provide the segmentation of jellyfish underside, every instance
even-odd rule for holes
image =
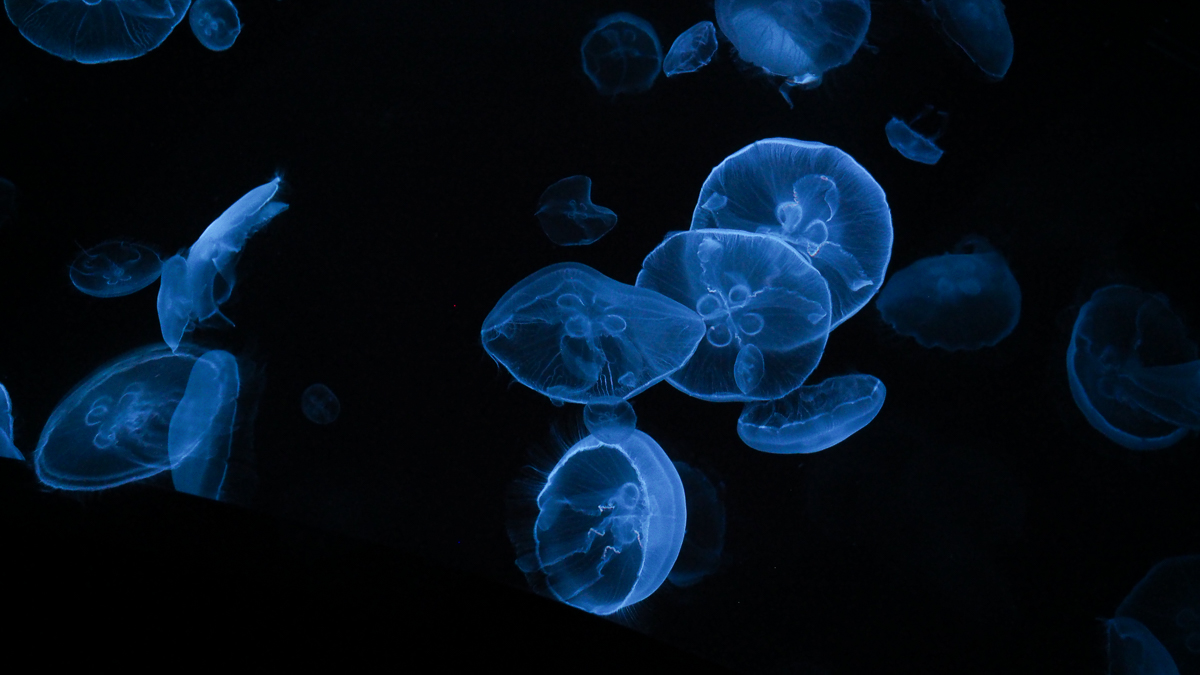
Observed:
[[[148,286],[158,279],[161,273],[162,263],[158,255],[153,249],[137,243],[122,241],[109,241],[83,251],[75,259],[70,270],[70,277],[74,286],[83,293],[97,297],[116,297],[131,294]]]
[[[612,96],[623,93],[636,93],[650,89],[661,70],[662,62],[662,49],[653,27],[642,18],[623,12],[601,18],[593,30],[586,35],[581,47],[583,70],[601,94]]]
[[[183,19],[192,0],[69,0],[53,2],[42,0],[5,0],[5,8],[10,19],[28,41],[40,48],[63,59],[89,64],[136,58],[158,47]]]
[[[196,0],[189,12],[189,23],[194,34],[203,46],[213,51],[223,51],[231,47],[240,33],[241,23],[235,6],[228,0]]]
[[[876,416],[883,404],[886,393],[883,383],[870,375],[850,375],[830,378],[817,385],[802,386],[779,400],[748,402],[738,422],[738,434],[746,444],[760,451],[780,454],[813,453],[834,446],[863,428]]]

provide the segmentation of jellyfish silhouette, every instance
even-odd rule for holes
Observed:
[[[858,431],[872,421],[882,407],[887,391],[881,381],[871,375],[857,374],[829,378],[817,385],[803,386],[777,400],[747,402],[738,422],[738,434],[747,445],[760,451],[779,454],[813,453],[834,446]]]
[[[161,273],[162,263],[158,253],[148,246],[131,242],[115,240],[102,243],[81,252],[72,264],[69,275],[73,285],[83,293],[96,297],[117,297],[131,294],[148,286],[158,279]]]
[[[1189,430],[1200,429],[1200,364],[1195,343],[1187,338],[1185,329],[1164,298],[1125,285],[1113,285],[1098,289],[1081,309],[1075,323],[1067,353],[1068,382],[1076,404],[1090,424],[1113,442],[1132,450],[1150,450],[1168,447],[1183,438]]]
[[[1020,288],[1002,256],[981,237],[968,236],[956,248],[956,252],[922,259],[893,274],[875,303],[885,321],[899,333],[913,338],[925,348],[939,347],[948,350],[971,350],[995,345],[1010,334],[1018,322],[1021,302]]]
[[[1179,671],[1169,652],[1155,636],[1140,622],[1135,619],[1124,617],[1117,617],[1106,622],[1107,644],[1110,675],[1179,675]]]
[[[846,320],[867,303],[880,287],[891,255],[893,233],[890,212],[884,192],[868,172],[849,155],[830,145],[782,138],[760,140],[732,154],[715,167],[703,184],[692,218],[691,229],[722,228],[769,234],[786,240],[818,271],[828,284],[832,311],[831,329]]]
[[[601,94],[612,96],[623,93],[635,93],[647,90],[652,86],[662,67],[662,49],[654,29],[647,21],[630,13],[620,12],[603,17],[585,37],[581,46],[583,70]]]
[[[711,21],[703,21],[694,25],[679,35],[673,42],[663,62],[663,72],[669,77],[697,71],[708,64],[715,54],[718,44],[715,27]]]
[[[24,455],[13,445],[13,423],[11,398],[6,388],[0,383],[0,458],[15,459],[19,461],[24,461]]]
[[[584,245],[591,244],[609,232],[617,224],[618,216],[609,209],[594,204],[591,200],[592,181],[588,176],[576,175],[556,181],[541,194],[535,214],[544,232],[553,243],[561,246]]]
[[[1125,647],[1134,642],[1149,646],[1139,661],[1145,667],[1159,662],[1176,666],[1179,673],[1200,673],[1200,555],[1186,555],[1167,559],[1157,563],[1126,597],[1116,611],[1116,619],[1131,619],[1143,625],[1147,633],[1154,638],[1171,658],[1165,658],[1144,635],[1135,634],[1125,640]],[[1170,668],[1161,670],[1130,670],[1124,672],[1170,673]],[[1110,646],[1112,636],[1110,628]]]
[[[931,133],[925,134],[918,132],[911,125],[917,124],[933,110],[932,106],[927,106],[923,111],[906,122],[894,117],[885,125],[885,131],[889,144],[906,158],[921,163],[930,165],[937,164],[944,151],[934,143],[942,135],[947,114],[939,111],[937,115],[940,121],[939,128]]]
[[[669,582],[678,587],[690,587],[715,572],[719,566],[725,543],[726,513],[722,495],[707,476],[700,470],[682,461],[675,461],[674,465],[679,474],[686,496],[687,526],[684,538],[678,557],[667,578]]]
[[[821,359],[830,327],[830,293],[820,274],[795,249],[777,237],[735,230],[705,229],[671,234],[645,258],[635,285],[658,292],[696,311],[706,326],[703,340],[684,366],[667,377],[672,385],[693,397],[714,401],[775,399],[800,386]]]
[[[990,78],[998,80],[1005,76],[1012,62],[1014,47],[1012,34],[1006,18],[1003,3],[999,0],[923,0],[924,4],[940,23],[947,36]]]
[[[225,477],[240,384],[240,378],[236,359],[228,352],[213,350],[202,355],[192,367],[183,395],[170,419],[167,437],[167,454],[171,469],[171,475],[175,490],[214,500],[218,500]]]
[[[585,405],[583,417],[586,429],[602,443],[617,444],[626,440],[636,428],[637,418],[631,404],[625,399],[613,396],[600,396],[590,399]]]
[[[27,40],[45,51],[65,59],[86,63],[99,63],[136,58],[159,46],[184,17],[192,0],[4,0],[5,8],[9,18]]]
[[[0,227],[4,226],[12,217],[16,211],[16,189],[12,182],[0,177]]]
[[[340,402],[330,388],[323,384],[317,383],[306,388],[301,397],[301,409],[306,418],[317,425],[327,425],[333,423],[338,417],[340,413]]]
[[[679,474],[661,447],[649,436],[637,430],[620,444],[606,444],[589,435],[571,447],[549,474],[535,501],[540,512],[532,529],[532,551],[520,555],[516,563],[538,586],[544,586],[557,600],[594,614],[607,615],[647,598],[665,581],[680,551],[687,521],[686,496]]]
[[[557,401],[585,403],[597,396],[631,397],[673,373],[691,357],[704,334],[704,324],[694,311],[659,293],[619,283],[586,266],[574,262],[548,266],[513,286],[499,301],[486,318],[481,330],[482,344],[492,358],[505,366],[517,381]]]
[[[231,47],[240,33],[242,27],[236,8],[230,0],[196,0],[189,11],[189,24],[194,34],[203,46],[213,51],[223,51]]]

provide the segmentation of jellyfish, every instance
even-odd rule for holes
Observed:
[[[197,0],[190,9],[189,18],[190,26],[194,34],[203,46],[213,51],[223,51],[231,47],[240,33],[242,27],[236,8],[230,0]]]
[[[289,206],[274,200],[282,179],[277,178],[250,191],[238,200],[209,225],[185,255],[175,255],[164,262],[157,304],[161,331],[165,342],[174,350],[178,347],[185,333],[192,329],[194,324],[215,317],[232,324],[217,308],[228,299],[236,281],[235,266],[247,239]]]
[[[1012,34],[1006,18],[1003,3],[999,0],[923,0],[924,4],[940,23],[947,36],[990,78],[998,80],[1005,76],[1012,62],[1014,48]]]
[[[627,400],[614,396],[599,396],[589,400],[584,409],[584,423],[588,432],[602,442],[612,444],[618,444],[626,440],[636,428],[636,415],[631,405]]]
[[[340,413],[340,402],[336,396],[329,387],[323,384],[317,383],[306,388],[302,395],[301,402],[301,408],[306,418],[317,425],[327,425],[333,423],[338,417]]]
[[[1138,620],[1125,617],[1117,617],[1106,622],[1108,660],[1110,675],[1179,675],[1179,671],[1170,654],[1158,639]]]
[[[657,589],[667,577],[681,550],[687,521],[686,496],[680,476],[661,447],[647,434],[635,430],[624,442],[609,445],[590,435],[571,447],[549,474],[535,501],[540,512],[532,529],[532,551],[517,558],[518,567],[562,602],[594,614],[607,615],[645,599]]]
[[[995,345],[1010,334],[1018,322],[1021,303],[1021,290],[1003,258],[982,237],[968,236],[956,248],[956,252],[922,259],[893,274],[875,303],[883,318],[899,333],[913,338],[925,348],[939,347],[948,350],[972,350]]]
[[[192,0],[3,0],[9,18],[27,40],[45,51],[65,59],[91,64],[136,58],[159,46],[184,17]]]
[[[856,374],[829,378],[817,385],[802,386],[780,399],[747,403],[738,421],[738,434],[747,445],[760,451],[779,454],[814,453],[836,445],[869,424],[882,407],[887,391],[881,381],[870,375]]]
[[[662,67],[662,49],[654,29],[647,21],[630,13],[620,12],[603,17],[585,37],[581,46],[583,70],[601,94],[611,96],[623,93],[635,93],[647,90],[652,86]]]
[[[1116,611],[1116,621],[1132,620],[1144,626],[1145,633],[1130,633],[1130,624],[1123,621],[1116,628],[1126,629],[1117,635],[1123,639],[1122,646],[1127,649],[1137,642],[1143,651],[1140,660],[1144,670],[1124,672],[1172,673],[1167,664],[1177,667],[1179,673],[1200,673],[1200,555],[1187,555],[1167,559],[1157,563],[1126,597]],[[1163,670],[1153,670],[1146,667],[1155,663],[1164,663]],[[1155,639],[1163,651],[1159,651],[1147,637]],[[1113,632],[1110,627],[1110,647]]]
[[[541,194],[535,214],[543,230],[552,242],[561,246],[584,245],[591,244],[609,232],[617,223],[617,215],[611,210],[591,202],[592,181],[588,176],[576,175],[556,181]]]
[[[1187,337],[1185,329],[1164,298],[1125,285],[1112,285],[1097,290],[1078,313],[1067,352],[1067,367],[1070,389],[1076,404],[1090,424],[1113,442],[1132,450],[1155,450],[1175,444],[1191,430],[1200,429],[1200,361],[1197,357],[1197,345]]]
[[[703,21],[694,25],[679,35],[672,44],[663,62],[663,72],[669,77],[696,71],[708,64],[715,54],[718,44],[715,27],[711,21]]]
[[[679,474],[686,495],[687,526],[681,549],[667,579],[672,584],[681,588],[693,586],[717,570],[725,544],[726,514],[722,495],[706,474],[683,461],[675,461],[674,465]]]
[[[19,461],[24,461],[24,455],[13,445],[13,423],[11,398],[6,388],[0,383],[0,458],[15,459]]]
[[[655,291],[694,310],[705,323],[704,337],[691,358],[667,379],[673,386],[694,397],[712,401],[737,401],[777,399],[801,385],[821,359],[830,327],[830,291],[819,273],[791,246],[778,237],[736,230],[704,229],[671,234],[645,258],[635,285]]]
[[[926,106],[925,110],[906,122],[894,117],[885,125],[885,131],[889,144],[906,158],[921,163],[931,165],[936,164],[943,154],[943,150],[934,143],[942,135],[947,113],[938,111],[937,116],[941,122],[939,128],[928,135],[918,132],[910,125],[915,125],[933,111],[932,106]]]
[[[158,279],[161,273],[162,263],[158,253],[148,246],[126,241],[112,240],[82,251],[73,262],[69,275],[74,286],[83,293],[96,297],[117,297],[131,294],[148,286]]]
[[[483,346],[492,358],[505,366],[516,380],[556,401],[585,403],[598,396],[632,397],[680,368],[692,355],[704,334],[704,323],[693,310],[657,292],[617,282],[582,264],[561,263],[542,269],[513,286],[486,317],[481,330]]]
[[[893,237],[890,211],[884,192],[868,172],[846,153],[829,145],[775,137],[755,142],[723,160],[706,178],[693,213],[691,229],[719,228],[771,234],[791,244],[823,277],[829,288],[832,312],[830,328],[841,324],[867,303],[880,287],[890,258]]]
[[[214,500],[218,500],[225,476],[240,383],[237,361],[229,352],[214,350],[202,355],[193,365],[183,395],[170,419],[167,436],[167,455],[171,468],[171,477],[176,490]]]
[[[16,189],[13,183],[4,178],[0,178],[0,226],[5,225],[12,217],[16,211]]]

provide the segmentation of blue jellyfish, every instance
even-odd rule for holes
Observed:
[[[1169,652],[1155,636],[1140,622],[1135,619],[1124,617],[1117,617],[1106,622],[1108,660],[1110,675],[1179,675],[1179,671]]]
[[[665,581],[680,551],[684,539],[687,516],[685,491],[678,473],[661,447],[649,436],[637,430],[621,444],[607,444],[589,435],[571,447],[550,473],[536,500],[539,513],[533,528],[533,551],[518,558],[517,565],[526,573],[539,579],[557,600],[595,614],[607,615],[647,598]]]
[[[277,215],[288,208],[287,204],[275,200],[282,179],[277,178],[250,191],[238,200],[209,225],[185,255],[175,255],[164,262],[157,304],[161,331],[165,342],[174,350],[178,347],[185,333],[193,328],[193,324],[215,317],[232,324],[217,308],[227,300],[236,282],[235,267],[247,239]]]
[[[663,71],[668,77],[696,71],[705,66],[712,60],[718,46],[715,27],[711,21],[703,21],[694,25],[679,35],[672,44],[663,62]]]
[[[684,462],[676,461],[674,465],[679,474],[686,495],[687,527],[681,549],[667,580],[677,587],[691,587],[714,572],[719,566],[725,542],[726,516],[722,495],[704,473]]]
[[[895,273],[879,295],[876,305],[885,321],[899,333],[913,338],[925,348],[939,347],[948,350],[972,350],[995,345],[1010,334],[1018,322],[1021,303],[1020,288],[1002,256],[980,237],[969,236],[956,247],[956,252],[922,259]]]
[[[1003,3],[999,0],[923,0],[924,4],[940,23],[947,36],[960,47],[971,60],[990,78],[997,80],[1004,78],[1012,62],[1014,47],[1012,34],[1005,15]]]
[[[770,234],[787,241],[818,270],[828,285],[832,310],[831,329],[846,320],[867,303],[880,287],[891,255],[893,234],[890,211],[883,191],[870,174],[845,152],[828,145],[775,137],[755,142],[723,160],[706,178],[693,213],[691,229],[722,228]]]
[[[647,21],[629,13],[621,12],[606,16],[598,21],[594,29],[586,35],[581,46],[583,70],[601,94],[613,96],[622,93],[635,93],[647,90],[652,86],[662,67],[662,49],[653,27]]]
[[[98,63],[136,58],[159,46],[183,18],[192,0],[3,0],[9,18],[27,40],[41,49],[64,59],[87,63]]]
[[[19,461],[24,461],[24,455],[13,445],[13,428],[12,405],[11,399],[6,388],[0,383],[0,458],[15,459]]]
[[[333,423],[338,417],[340,413],[340,402],[336,396],[329,387],[323,384],[317,383],[306,388],[302,395],[301,402],[301,408],[306,418],[317,425],[327,425]]]
[[[203,46],[213,51],[223,51],[231,47],[240,33],[242,27],[236,8],[230,0],[196,0],[189,12],[189,24],[194,34]]]
[[[830,292],[820,274],[795,249],[777,237],[736,230],[706,229],[681,232],[669,236],[645,258],[635,285],[658,292],[690,308],[702,318],[706,329],[694,356],[667,378],[672,385],[693,397],[714,401],[777,399],[801,385],[821,359],[830,327]]]
[[[676,371],[691,357],[704,334],[704,324],[694,311],[659,293],[619,283],[586,266],[574,262],[548,266],[513,286],[499,301],[486,318],[481,330],[482,344],[492,358],[505,366],[517,381],[557,401],[584,403],[600,395],[630,398]]]
[[[606,234],[617,224],[618,216],[611,210],[591,202],[592,181],[588,176],[576,175],[556,181],[541,194],[535,214],[543,230],[551,241],[560,246],[585,245],[593,243]]]
[[[167,454],[171,469],[171,475],[175,490],[214,500],[218,500],[225,476],[240,385],[239,371],[236,360],[229,352],[214,350],[202,355],[193,365],[183,395],[170,419],[167,436]]]
[[[611,444],[618,444],[626,440],[635,431],[637,419],[631,404],[625,399],[613,396],[599,396],[591,399],[586,403],[583,416],[586,429],[601,442]]]
[[[780,399],[747,403],[738,421],[738,434],[747,445],[760,451],[779,454],[813,453],[836,445],[869,424],[882,407],[887,391],[881,381],[871,375],[857,374],[829,378],[817,385],[803,386]]]
[[[1197,358],[1197,345],[1186,337],[1185,329],[1164,298],[1125,285],[1113,285],[1098,289],[1081,309],[1075,323],[1067,353],[1068,378],[1073,398],[1089,423],[1113,442],[1132,450],[1151,450],[1165,448],[1179,441],[1191,430],[1200,429],[1200,362]]]
[[[16,211],[16,189],[12,182],[0,177],[0,226],[5,225],[12,217]]]
[[[1143,625],[1147,634],[1120,635],[1125,641],[1124,647],[1130,647],[1129,642],[1138,642],[1144,651],[1141,656],[1142,670],[1130,670],[1124,672],[1172,673],[1170,666],[1177,666],[1179,673],[1200,673],[1200,555],[1188,555],[1165,559],[1155,565],[1127,596],[1116,611],[1116,619],[1131,619]],[[1148,669],[1149,664],[1163,663],[1162,670]],[[1155,649],[1155,645],[1147,637],[1154,638],[1165,654]]]
[[[935,165],[940,159],[944,151],[934,143],[943,134],[946,112],[937,112],[937,116],[942,121],[938,129],[927,135],[916,131],[911,125],[918,123],[934,109],[928,105],[924,111],[906,122],[894,117],[885,125],[885,131],[889,144],[906,158],[924,164]]]
[[[72,264],[69,275],[74,286],[83,293],[97,297],[117,297],[131,294],[148,286],[158,279],[161,273],[162,263],[158,253],[148,246],[131,242],[115,240],[102,243],[81,252]]]

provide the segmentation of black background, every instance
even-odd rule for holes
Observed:
[[[392,636],[404,649],[505,662],[566,652],[565,669],[685,661],[689,656],[745,672],[1100,673],[1106,670],[1102,621],[1157,560],[1200,550],[1199,459],[1194,435],[1168,450],[1138,454],[1113,445],[1086,423],[1067,391],[1064,357],[1075,313],[1097,287],[1120,281],[1165,294],[1195,336],[1200,334],[1194,255],[1200,248],[1200,60],[1196,29],[1183,21],[1183,3],[1008,3],[1016,57],[1003,82],[987,82],[910,2],[874,2],[867,50],[787,107],[772,82],[737,64],[724,44],[710,67],[613,100],[599,95],[580,69],[579,40],[606,13],[629,10],[651,22],[663,43],[713,12],[708,2],[520,0],[508,3],[243,0],[243,34],[227,53],[206,52],[183,23],[158,49],[133,61],[87,66],[63,61],[30,46],[8,22],[0,30],[0,174],[18,187],[18,214],[0,232],[0,378],[14,397],[16,444],[29,455],[57,401],[101,363],[160,338],[152,290],[101,301],[72,289],[66,272],[80,247],[123,236],[173,250],[189,244],[235,198],[281,172],[291,208],[248,243],[227,313],[237,328],[195,333],[194,340],[243,358],[244,418],[236,453],[239,505],[212,504],[145,483],[87,495],[47,492],[16,462],[2,465],[4,562],[34,600],[20,609],[52,613],[108,604],[152,604],[169,617],[215,609],[229,622],[290,618],[351,637],[347,615],[387,632],[415,619],[424,628]],[[481,320],[510,285],[550,263],[575,260],[632,284],[643,258],[669,231],[687,228],[700,185],[714,164],[752,141],[777,135],[830,143],[853,155],[885,188],[896,228],[891,270],[951,249],[965,233],[983,234],[1006,256],[1024,294],[1020,324],[998,347],[963,354],[924,349],[890,331],[871,304],[833,333],[814,379],[854,371],[882,378],[889,397],[874,423],[839,446],[812,456],[769,456],[743,446],[734,432],[740,406],[691,400],[664,383],[636,397],[640,429],[719,484],[729,519],[721,568],[692,589],[665,587],[629,612],[606,622],[528,594],[506,534],[506,497],[527,464],[547,470],[578,429],[579,406],[558,407],[510,379],[480,348]],[[595,201],[620,215],[618,227],[590,247],[555,248],[531,216],[540,192],[559,177],[589,174]],[[933,168],[907,161],[886,144],[883,123],[931,104],[949,113],[942,161]],[[319,380],[339,395],[343,415],[330,427],[313,426],[300,414],[299,393]]]

